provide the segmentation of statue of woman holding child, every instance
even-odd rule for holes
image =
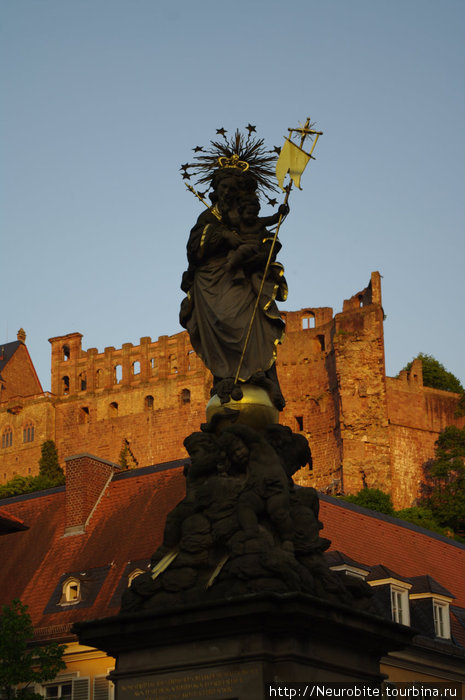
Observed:
[[[263,176],[263,168],[254,167],[254,158],[249,156],[249,162],[225,143],[222,156],[211,157],[208,162],[210,169],[207,176],[211,187],[211,206],[201,214],[191,231],[187,246],[188,270],[184,273],[181,288],[188,294],[181,305],[180,322],[188,331],[193,348],[214,375],[213,393],[218,395],[223,403],[242,398],[242,387],[244,383],[261,386],[267,391],[275,408],[282,411],[285,402],[279,387],[275,365],[277,346],[283,337],[284,325],[275,301],[284,301],[288,293],[282,266],[275,260],[281,246],[277,241],[270,258],[272,236],[266,227],[275,225],[290,210],[283,204],[275,215],[259,217],[260,205],[258,191],[269,175]],[[262,154],[261,142],[253,142],[259,145],[257,149]]]

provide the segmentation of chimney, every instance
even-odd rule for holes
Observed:
[[[84,533],[87,525],[112,478],[114,473],[121,469],[118,465],[86,453],[83,453],[66,458],[66,510],[65,535],[74,535]]]

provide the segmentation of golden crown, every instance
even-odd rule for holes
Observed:
[[[238,154],[232,154],[232,157],[220,156],[218,159],[218,163],[221,168],[232,168],[239,169],[245,173],[249,168],[249,164],[245,161],[240,160]]]

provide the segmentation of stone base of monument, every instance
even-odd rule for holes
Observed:
[[[379,659],[389,651],[404,647],[412,637],[412,630],[377,617],[342,606],[334,606],[308,595],[300,594],[265,594],[151,613],[127,614],[75,625],[81,644],[97,647],[116,658],[116,669],[109,675],[116,687],[116,700],[143,698],[154,700],[258,700],[269,697],[268,688],[270,683],[281,683],[283,688],[290,683],[356,682],[378,687],[383,678],[379,669]]]

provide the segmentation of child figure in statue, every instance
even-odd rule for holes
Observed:
[[[266,217],[259,217],[260,205],[258,198],[254,192],[243,196],[239,201],[238,207],[239,223],[237,232],[240,243],[228,253],[225,269],[229,271],[234,271],[233,280],[238,281],[244,279],[246,274],[264,270],[269,256],[272,238],[266,227],[276,224],[281,216],[286,216],[289,210],[288,205],[281,205],[277,214]],[[282,245],[277,240],[273,252],[273,263]]]
[[[275,366],[277,346],[283,337],[284,325],[275,301],[284,301],[287,296],[287,288],[281,266],[273,260],[265,279],[247,346],[245,341],[262,280],[269,251],[269,244],[261,239],[270,237],[265,227],[278,221],[281,211],[271,217],[258,218],[257,182],[254,177],[235,168],[223,168],[216,171],[212,181],[211,208],[201,214],[191,232],[187,247],[189,267],[183,276],[182,289],[188,294],[181,305],[180,322],[188,330],[192,346],[214,376],[214,392],[226,403],[234,386],[234,379],[240,365],[239,382],[252,382],[266,374],[271,400],[280,411],[285,406],[277,378]]]

